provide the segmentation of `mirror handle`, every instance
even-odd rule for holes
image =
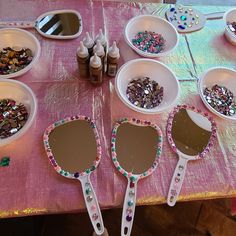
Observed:
[[[138,180],[137,179],[133,182],[132,183],[130,179],[128,179],[128,185],[127,185],[125,197],[123,206],[122,219],[121,232],[121,236],[130,236],[131,234],[132,227],[134,218],[136,202],[137,188],[137,184]]]
[[[174,172],[169,189],[167,200],[167,204],[170,206],[174,206],[176,202],[178,197],[181,190],[182,185],[184,178],[187,165],[188,160],[179,156],[179,159]]]
[[[5,22],[0,22],[0,28],[34,28],[35,26],[35,22],[27,21],[7,21]]]
[[[104,226],[102,217],[100,209],[95,192],[90,181],[90,174],[82,177],[79,177],[82,187],[83,195],[88,213],[96,235],[102,235],[104,232]]]

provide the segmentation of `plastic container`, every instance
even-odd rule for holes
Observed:
[[[89,61],[90,57],[88,51],[88,50],[84,45],[82,40],[80,43],[79,49],[78,47],[77,52],[78,53],[76,53],[78,65],[79,73],[80,77],[84,77],[88,78],[89,76]]]
[[[89,65],[90,73],[90,81],[94,86],[98,86],[102,84],[103,80],[103,76],[102,69],[103,69],[102,64],[100,57],[98,57],[96,53],[90,58],[90,67]]]
[[[91,38],[88,32],[86,32],[86,36],[83,40],[83,43],[84,45],[88,50],[90,57],[93,55],[93,48],[95,44],[94,40]]]
[[[119,49],[116,44],[116,42],[113,42],[113,45],[109,48],[107,58],[107,75],[111,77],[114,77],[116,75],[118,68],[118,64],[120,56]]]
[[[107,50],[107,41],[105,36],[102,31],[102,29],[99,29],[99,32],[97,36],[96,37],[95,43],[96,41],[96,44],[98,40],[99,40],[104,48],[105,54]]]

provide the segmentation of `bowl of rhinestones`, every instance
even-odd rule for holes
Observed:
[[[232,45],[236,46],[236,8],[232,8],[234,9],[231,9],[226,12],[225,13],[223,17],[224,20],[226,25],[225,24],[225,29],[224,33],[225,37]]]
[[[25,73],[31,69],[37,62],[40,55],[41,48],[39,42],[35,36],[29,32],[21,29],[13,28],[7,28],[3,29],[0,29],[0,79],[5,78],[11,78],[23,75]]]
[[[236,71],[234,70],[222,67],[223,68],[214,68],[210,69],[203,74],[200,78],[198,84],[198,88],[200,96],[203,102],[210,111],[222,118],[229,120],[236,120],[236,97],[235,99],[236,91]]]
[[[177,99],[179,95],[179,83],[173,72],[165,65],[162,63],[152,59],[142,58],[144,59],[136,59],[129,61],[120,68],[117,73],[115,80],[115,88],[118,95],[122,102],[130,108],[138,112],[146,114],[157,114],[162,112],[170,108],[175,104]]]
[[[35,118],[37,109],[37,101],[35,96],[32,90],[28,86],[23,83],[16,80],[8,79],[1,79],[0,82],[0,146],[8,144],[19,138],[29,130]]]
[[[129,20],[125,28],[124,36],[127,43],[133,50],[141,56],[149,58],[153,58],[165,56],[172,52],[178,44],[179,38],[178,33],[174,26],[166,20],[154,15],[139,15]]]

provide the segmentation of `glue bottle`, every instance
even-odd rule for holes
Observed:
[[[90,58],[93,54],[93,48],[95,44],[94,40],[91,38],[88,32],[86,32],[86,37],[84,38],[83,39],[84,46],[87,48],[90,56]]]
[[[114,77],[116,75],[118,67],[118,62],[120,57],[119,48],[117,46],[115,41],[114,41],[112,46],[109,48],[107,58],[107,75],[111,77]]]
[[[95,42],[99,41],[98,40],[102,43],[101,44],[104,48],[105,54],[107,50],[107,41],[105,36],[102,31],[102,29],[99,29],[99,32],[97,36],[96,37]]]
[[[100,57],[103,68],[104,71],[105,66],[104,68],[105,54],[104,48],[101,43],[99,39],[98,41],[97,39],[96,44],[93,49],[93,53],[96,54],[94,53],[98,54],[96,55]]]
[[[90,72],[90,81],[93,85],[97,86],[102,84],[103,80],[102,69],[102,65],[100,57],[98,57],[96,53],[93,54],[95,55],[90,58],[90,64],[89,68]]]
[[[78,49],[77,50],[77,55],[76,53],[77,58],[79,73],[80,76],[83,77],[87,77],[88,79],[89,75],[89,58],[90,58],[89,56],[88,49],[84,46],[83,41],[80,41],[80,45]]]

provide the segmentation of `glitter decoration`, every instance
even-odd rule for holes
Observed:
[[[3,157],[0,161],[0,166],[4,167],[9,166],[10,162],[10,157],[4,156],[6,157]]]
[[[227,116],[231,116],[236,114],[236,102],[235,102],[233,93],[228,89],[224,86],[220,86],[216,84],[211,88],[205,88],[204,93],[204,97],[208,104],[218,112],[222,114]]]
[[[134,203],[131,199],[129,202],[128,200],[128,205],[129,207],[133,206]]]
[[[163,98],[164,88],[160,86],[157,82],[147,77],[139,77],[141,78],[132,79],[129,83],[127,87],[126,93],[127,97],[131,103],[138,107],[149,109],[156,107],[161,103]]]
[[[94,198],[90,195],[86,198],[87,202],[91,202],[93,199]]]
[[[133,45],[140,50],[144,52],[151,53],[159,53],[163,51],[164,49],[166,40],[164,39],[162,35],[151,31],[145,31],[143,32],[138,32],[135,37],[132,41]]]
[[[127,214],[126,219],[129,223],[132,219],[132,216],[128,215]]]
[[[5,75],[9,74],[14,73],[21,70],[27,66],[32,60],[33,59],[32,52],[29,48],[25,48],[13,47],[14,48],[8,47],[4,47],[0,52],[0,75]]]
[[[0,101],[0,138],[2,139],[7,138],[11,136],[20,130],[25,124],[28,118],[28,113],[26,107],[22,104],[17,104],[15,100],[9,99],[3,99],[1,100]]]

